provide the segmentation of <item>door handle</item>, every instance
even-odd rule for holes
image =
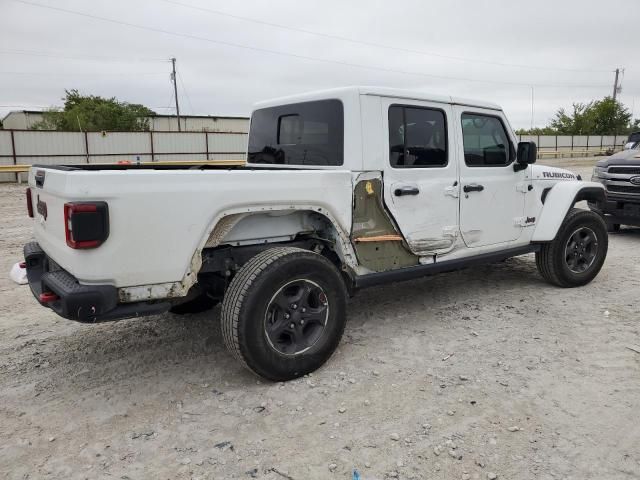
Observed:
[[[394,192],[395,196],[413,195],[414,196],[419,194],[419,188],[414,186],[403,186],[405,187],[400,187],[395,189]]]
[[[465,193],[474,192],[480,192],[484,190],[484,186],[483,185],[473,184],[469,184],[471,185],[467,185],[463,186],[463,190]]]

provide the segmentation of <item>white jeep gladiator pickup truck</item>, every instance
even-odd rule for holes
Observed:
[[[558,287],[573,287],[589,283],[602,267],[608,248],[607,227],[599,214],[573,208],[577,201],[603,202],[604,187],[557,168],[535,166],[536,146],[532,143],[518,143],[501,108],[490,103],[390,89],[350,87],[289,97],[257,104],[252,114],[245,167],[117,165],[34,166],[30,171],[27,201],[36,240],[24,247],[29,284],[38,302],[66,318],[87,323],[209,307],[221,300],[222,331],[227,348],[250,370],[270,380],[288,380],[316,370],[332,355],[346,326],[346,299],[360,288],[445,272],[534,252],[541,276]]]

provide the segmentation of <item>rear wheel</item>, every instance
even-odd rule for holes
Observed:
[[[543,245],[540,251],[536,253],[536,261],[539,272],[549,282],[562,287],[574,287],[587,284],[598,274],[604,263],[608,248],[607,226],[600,216],[588,210],[571,209],[553,241]]]
[[[340,273],[332,263],[321,255],[297,248],[283,247],[266,250],[250,259],[240,270],[231,282],[223,300],[221,318],[223,337],[227,347],[248,369],[261,376],[274,381],[282,381],[296,378],[315,370],[325,363],[339,343],[346,323],[346,289]]]

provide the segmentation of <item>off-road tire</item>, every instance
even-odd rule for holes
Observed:
[[[249,260],[232,279],[223,299],[221,315],[221,328],[225,344],[230,352],[247,368],[259,376],[275,381],[284,381],[296,378],[316,370],[327,361],[339,344],[346,324],[346,287],[339,271],[331,262],[321,255],[303,249],[288,247],[279,247],[263,251]],[[269,342],[265,327],[267,311],[274,295],[288,283],[297,279],[314,282],[321,286],[326,295],[328,306],[327,321],[320,337],[307,351],[293,355],[282,354]]]
[[[574,208],[569,211],[554,240],[542,245],[540,251],[536,253],[536,262],[538,270],[545,280],[557,286],[567,288],[581,286],[590,282],[597,276],[605,261],[608,248],[608,242],[607,225],[601,216],[591,211]],[[594,261],[584,272],[578,273],[572,271],[569,267],[566,260],[566,246],[572,234],[580,227],[586,227],[593,231],[597,237],[598,249]]]

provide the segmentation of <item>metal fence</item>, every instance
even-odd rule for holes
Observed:
[[[220,133],[214,132],[170,132],[162,131],[140,132],[68,132],[22,130],[0,130],[0,165],[33,164],[49,164],[114,163],[120,161],[143,162],[166,161],[231,160],[244,160],[246,156],[247,134],[243,132]],[[628,136],[580,136],[518,135],[519,141],[535,141],[538,147],[540,157],[584,156],[604,154],[608,150],[621,150]],[[12,181],[16,178],[15,174],[0,173],[0,181]]]
[[[144,162],[164,161],[233,160],[244,160],[246,156],[247,134],[243,132],[220,133],[214,132],[92,132],[72,132],[17,130],[0,130],[0,165],[37,164],[65,164],[114,163],[119,161]],[[0,174],[0,181],[14,181],[15,174]]]
[[[606,136],[594,135],[589,136],[553,135],[517,135],[519,141],[532,141],[537,144],[539,153],[552,155],[556,152],[559,157],[565,154],[569,156],[583,154],[586,156],[603,152],[610,150],[616,151],[622,149],[627,141],[628,135],[610,135]]]

